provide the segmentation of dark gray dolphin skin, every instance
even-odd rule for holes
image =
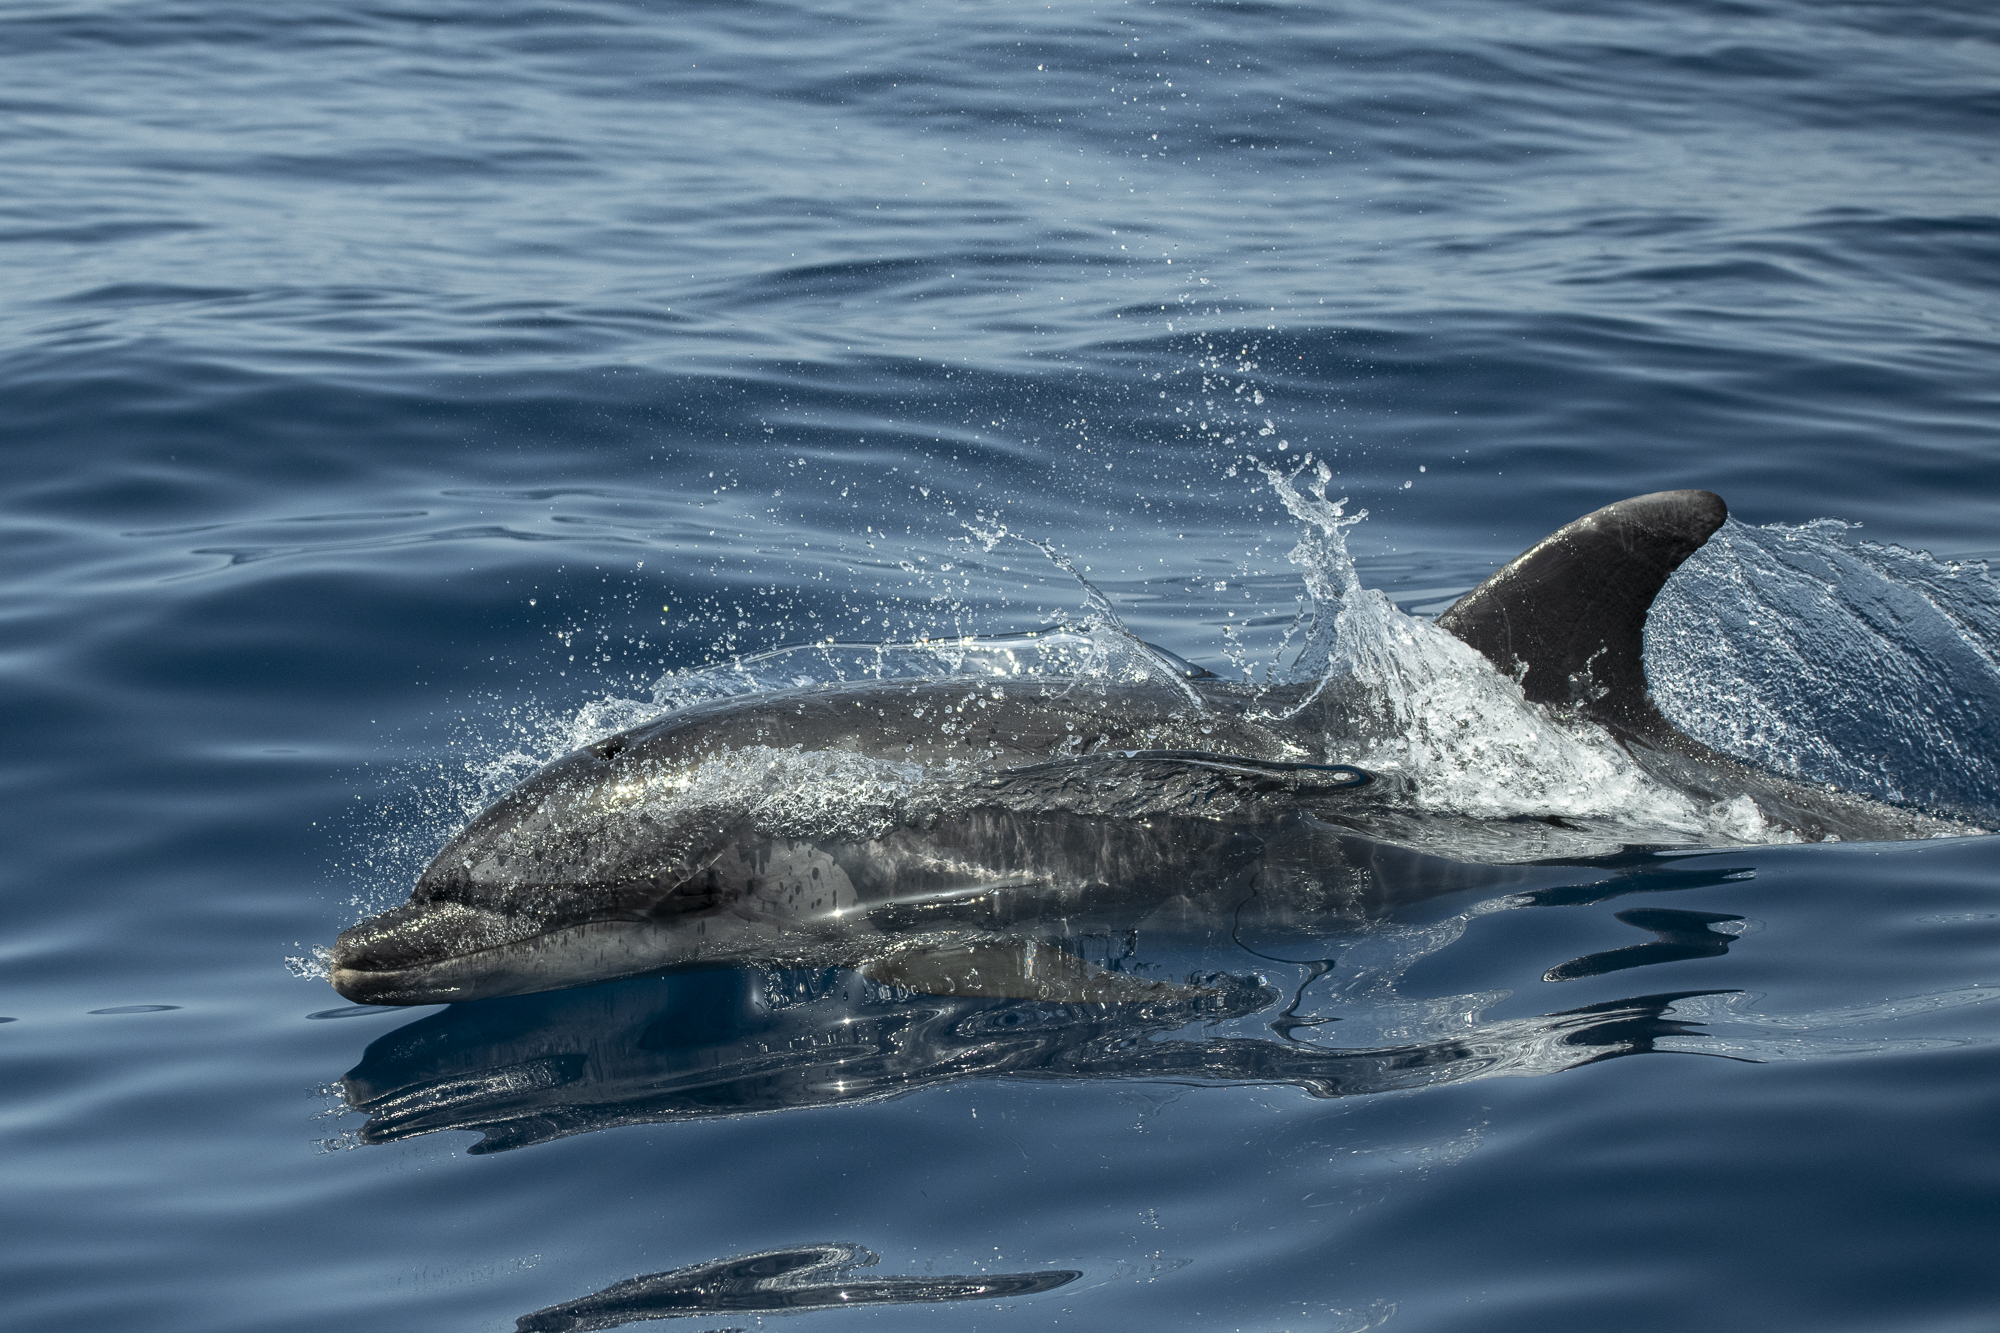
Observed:
[[[1494,880],[1492,866],[1613,852],[1632,834],[1568,820],[1480,819],[1422,810],[1404,782],[1321,760],[1334,742],[1364,737],[1380,716],[1340,684],[1263,689],[1163,670],[1139,685],[1056,677],[871,681],[714,700],[605,739],[553,762],[472,821],[434,858],[407,903],[343,931],[333,951],[331,983],[353,1002],[412,1005],[521,994],[688,966],[847,967],[920,993],[1091,1002],[1158,1000],[1176,987],[1093,971],[1047,940],[1084,931],[1160,930],[1260,903],[1336,921]],[[1619,501],[1562,528],[1498,572],[1440,616],[1439,624],[1519,682],[1529,700],[1600,723],[1652,776],[1704,803],[1749,797],[1767,819],[1809,840],[1923,838],[1970,827],[1775,776],[1717,752],[1676,731],[1651,702],[1642,661],[1645,615],[1669,575],[1726,520],[1724,502],[1706,491],[1670,491]]]

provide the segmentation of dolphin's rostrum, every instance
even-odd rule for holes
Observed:
[[[1484,817],[1433,808],[1405,777],[1348,765],[1385,724],[1365,692],[1336,679],[1269,688],[1230,683],[1192,669],[1163,680],[1171,659],[1152,652],[1153,678],[1123,682],[1078,676],[864,681],[713,700],[607,738],[552,763],[473,820],[424,871],[409,902],[344,931],[333,950],[332,984],[351,1001],[413,1005],[519,994],[692,965],[846,967],[919,993],[1084,1002],[1155,1001],[1186,988],[1089,968],[1050,941],[1083,932],[1173,931],[1180,922],[1261,913],[1320,920],[1360,919],[1393,903],[1493,882],[1491,867],[1699,837],[1568,818]],[[1895,839],[1966,830],[1966,826],[1765,773],[1678,732],[1650,701],[1642,658],[1646,614],[1669,575],[1726,520],[1723,501],[1706,491],[1670,491],[1619,501],[1560,529],[1465,596],[1437,622],[1513,681],[1528,702],[1603,728],[1650,778],[1704,806],[1729,807],[1800,838]]]

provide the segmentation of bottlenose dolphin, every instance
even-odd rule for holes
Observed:
[[[1154,671],[1131,683],[1084,677],[864,681],[713,700],[609,737],[553,762],[471,821],[424,870],[409,901],[342,932],[332,953],[331,983],[351,1001],[415,1005],[519,994],[689,966],[844,967],[925,994],[1144,1003],[1186,995],[1185,988],[1089,968],[1051,940],[1268,911],[1333,921],[1363,919],[1398,903],[1496,881],[1497,867],[1700,838],[1566,818],[1491,818],[1431,808],[1407,778],[1333,761],[1383,726],[1381,711],[1339,679],[1263,688],[1220,680],[1140,644]],[[1646,614],[1669,575],[1727,519],[1719,496],[1686,489],[1624,499],[1564,526],[1467,594],[1436,622],[1514,682],[1527,702],[1600,727],[1654,780],[1700,804],[1728,805],[1800,839],[1898,839],[1970,831],[1969,826],[1780,777],[1720,753],[1678,731],[1651,702],[1642,658]]]

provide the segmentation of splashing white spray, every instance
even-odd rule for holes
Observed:
[[[1588,722],[1562,720],[1526,700],[1518,683],[1500,674],[1481,655],[1431,622],[1405,615],[1378,589],[1362,588],[1346,543],[1346,531],[1364,518],[1325,496],[1332,472],[1322,462],[1286,475],[1264,466],[1261,472],[1290,513],[1308,529],[1290,557],[1303,568],[1310,604],[1301,614],[1301,642],[1286,674],[1292,681],[1352,682],[1363,707],[1374,715],[1359,752],[1332,757],[1410,778],[1422,806],[1485,817],[1558,816],[1614,820],[1725,840],[1768,840],[1773,832],[1738,803],[1708,810],[1647,776],[1606,731]]]

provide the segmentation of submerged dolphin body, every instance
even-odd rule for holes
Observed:
[[[1088,968],[1050,940],[1245,919],[1360,920],[1389,906],[1505,878],[1505,865],[1612,852],[1623,844],[1691,840],[1568,819],[1482,818],[1425,808],[1408,781],[1322,760],[1369,740],[1383,715],[1341,681],[1259,689],[1173,668],[1156,652],[1152,678],[1133,685],[1080,677],[870,681],[714,700],[610,737],[555,761],[470,822],[424,871],[409,902],[343,931],[333,951],[331,982],[349,1000],[382,1004],[438,1003],[547,990],[670,968],[709,965],[847,967],[924,994],[1065,1001],[1161,1001],[1187,989]],[[1806,839],[1898,839],[1969,830],[1965,826],[1772,775],[1717,752],[1677,731],[1650,701],[1642,660],[1645,617],[1666,578],[1726,520],[1722,500],[1704,491],[1672,491],[1617,502],[1560,529],[1457,602],[1437,623],[1518,683],[1527,701],[1604,727],[1651,778],[1699,803],[1753,802],[1752,815]]]

